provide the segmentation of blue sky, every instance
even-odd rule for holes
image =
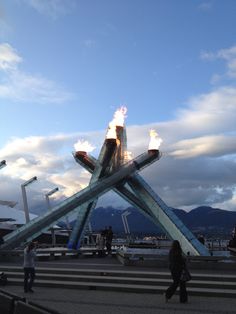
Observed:
[[[87,185],[90,176],[77,166],[71,156],[73,144],[81,137],[96,145],[95,156],[98,152],[107,126],[117,108],[125,104],[128,109],[126,122],[129,148],[135,155],[145,150],[148,144],[148,130],[153,126],[163,139],[162,147],[163,157],[158,163],[145,170],[143,175],[156,191],[170,206],[188,209],[201,205],[209,205],[235,211],[235,160],[236,146],[235,136],[236,106],[236,36],[236,1],[144,0],[2,0],[0,6],[0,108],[1,112],[0,159],[7,159],[8,166],[1,170],[1,183],[0,199],[14,199],[21,208],[20,183],[36,174],[40,179],[29,191],[33,208],[45,207],[43,196],[45,192],[56,185],[60,187],[60,191],[54,198],[55,203]],[[104,197],[104,205],[109,203],[114,194]]]

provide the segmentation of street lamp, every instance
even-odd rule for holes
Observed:
[[[51,209],[51,206],[49,200],[49,196],[50,196],[59,190],[59,188],[57,187],[53,189],[46,194],[45,195],[46,200],[48,209]]]
[[[6,160],[2,160],[0,163],[0,169],[6,166]]]
[[[22,195],[24,208],[25,216],[26,223],[28,223],[30,221],[28,205],[26,193],[26,188],[25,190],[26,186],[27,186],[37,180],[37,177],[35,176],[33,177],[21,185]]]
[[[53,189],[46,194],[45,195],[46,200],[48,209],[49,211],[51,208],[50,202],[49,200],[49,196],[50,196],[59,190],[59,188],[57,187]],[[56,243],[56,236],[54,228],[52,226],[51,230],[52,238],[52,246],[55,247]]]
[[[129,235],[130,233],[129,225],[128,223],[127,216],[128,216],[132,213],[128,211],[124,211],[126,212],[123,212],[121,216],[124,228],[126,235]]]

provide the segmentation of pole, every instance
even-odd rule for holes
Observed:
[[[52,209],[51,208],[51,205],[49,200],[49,196],[50,196],[60,190],[59,189],[58,187],[57,187],[53,189],[46,194],[45,195],[47,206],[48,210]]]
[[[2,160],[0,163],[0,169],[6,166],[6,160]]]
[[[35,176],[33,177],[27,181],[22,184],[21,187],[22,193],[23,203],[25,215],[26,224],[27,223],[31,220],[30,219],[28,205],[26,191],[26,186],[27,186],[33,182],[37,180],[37,177]]]
[[[23,202],[25,217],[25,222],[28,223],[30,221],[29,212],[27,198],[25,185],[23,183],[21,186],[22,194]]]
[[[49,200],[49,196],[47,195],[45,195],[47,206],[48,210],[52,209],[51,208],[50,201]]]

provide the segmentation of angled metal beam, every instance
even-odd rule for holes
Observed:
[[[113,173],[107,177],[103,179],[101,179],[97,182],[93,183],[84,189],[70,197],[58,205],[54,207],[51,211],[44,214],[34,219],[27,224],[14,231],[8,235],[4,237],[4,243],[0,249],[8,249],[16,247],[31,240],[35,238],[48,229],[60,219],[84,203],[90,202],[113,188],[117,184],[122,181],[135,172],[140,170],[148,164],[153,162],[158,159],[159,151],[154,152],[147,152],[139,156],[133,160],[120,167],[119,171]]]
[[[115,188],[114,191],[132,205],[137,208],[138,208],[141,213],[159,227],[159,228],[164,230],[159,222],[152,214],[148,206],[134,194],[130,189],[126,188],[124,184],[121,184]],[[112,165],[110,171],[117,169],[125,162],[125,156],[127,156],[127,141],[126,130],[125,126],[116,126],[117,148],[113,158]],[[74,154],[74,157],[77,163],[78,163],[86,169],[92,174],[97,164],[97,159],[93,158],[90,154],[82,153],[84,154]],[[83,218],[78,215],[78,219],[82,220]],[[106,169],[107,174],[109,173],[109,169]],[[79,224],[79,220],[75,223]],[[101,151],[102,153],[103,147]]]
[[[135,174],[132,176],[130,176],[127,182],[130,186],[136,195],[145,202],[147,206],[151,209],[153,216],[157,218],[159,222],[163,227],[166,231],[171,239],[179,241],[185,254],[198,255],[210,255],[209,250],[202,244],[201,244],[193,234],[183,223],[175,214],[152,189],[139,174]]]
[[[193,255],[209,255],[209,251],[205,246],[200,243],[192,233],[173,212],[159,197],[151,188],[140,175],[134,174],[127,181],[128,184],[139,199],[150,209],[149,212],[152,218],[162,226],[162,227],[167,233],[171,239],[176,239],[180,242],[184,252],[189,253]],[[120,146],[126,148],[126,132],[125,128],[116,129],[117,137],[121,144]],[[124,148],[122,153],[124,158]]]
[[[208,255],[210,254],[207,248],[200,243],[192,233],[182,222],[174,213],[164,202],[138,174],[135,174],[127,179],[127,183],[129,184],[133,191],[133,193],[123,185],[115,186],[113,190],[132,204],[136,205],[142,214],[143,214],[156,224],[158,226],[166,232],[171,239],[178,239],[182,245],[183,249],[186,254],[189,252],[193,255]],[[75,156],[75,160],[81,165],[85,167],[88,171],[92,172],[93,167],[89,167],[90,164],[96,163],[96,159],[88,154],[84,160],[78,160]]]
[[[127,150],[127,145],[126,132],[125,127],[117,126],[116,131],[117,140],[106,139],[102,147],[98,160],[91,158],[84,152],[78,152],[74,154],[75,160],[79,163],[85,164],[85,167],[92,175],[90,183],[94,182],[113,171],[117,170],[125,161],[125,154]],[[69,248],[79,248],[85,231],[93,210],[96,206],[97,200],[94,200],[92,204],[88,203],[84,204],[77,209],[77,218],[70,237],[68,245]],[[125,188],[121,184],[120,188],[120,192],[118,188],[116,192],[120,195],[133,205],[139,208],[141,207],[142,212],[146,217],[150,218],[149,210],[132,192]],[[161,225],[156,220],[152,221],[157,224],[161,229]]]
[[[77,209],[77,218],[74,226],[68,243],[68,247],[73,249],[79,248],[85,231],[93,210],[96,206],[97,202],[97,198],[91,202],[84,204]],[[117,145],[116,139],[106,139],[104,142],[98,158],[98,160],[94,166],[94,170],[89,184],[96,182],[99,178],[103,177],[106,171],[108,172],[110,168],[112,159],[115,153]],[[81,155],[81,152],[77,152],[76,154],[79,158],[83,158],[85,156],[84,151]]]
[[[141,213],[155,224],[164,231],[165,231],[157,219],[152,216],[152,213],[149,208],[143,201],[134,194],[132,190],[130,190],[126,185],[124,181],[122,184],[119,184],[114,187],[113,190],[117,194],[124,199],[133,206],[137,208],[138,208]],[[98,160],[89,154],[87,154],[83,156],[78,157],[78,155],[74,154],[74,158],[77,163],[83,167],[92,174],[95,167],[96,161]]]

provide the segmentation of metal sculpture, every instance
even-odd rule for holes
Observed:
[[[193,255],[209,255],[208,249],[200,243],[192,233],[180,220],[174,213],[172,209],[167,206],[136,171],[134,174],[127,176],[123,182],[120,182],[113,187],[113,190],[135,207],[144,215],[164,230],[170,238],[179,240],[185,253]],[[97,182],[104,176],[110,175],[113,171],[119,171],[126,159],[127,150],[126,141],[126,130],[122,119],[122,123],[113,124],[110,128],[113,136],[113,141],[105,139],[99,156],[97,160],[89,154],[84,151],[78,150],[74,155],[76,162],[81,165],[92,174],[90,184]],[[88,204],[85,204],[77,209],[77,217],[68,245],[69,248],[79,248],[84,235],[85,227],[88,224],[92,211],[96,207],[97,198]],[[161,142],[157,139],[149,145],[149,153],[156,153],[158,150],[158,159],[161,157],[157,146]],[[152,139],[155,137],[155,132],[151,138]],[[110,130],[108,128],[108,135]]]
[[[185,253],[193,255],[209,255],[207,248],[198,241],[191,231],[187,229],[184,225],[174,213],[160,198],[151,188],[138,173],[142,169],[160,158],[159,145],[161,140],[156,137],[156,132],[151,134],[151,141],[148,151],[141,155],[127,162],[127,147],[126,130],[124,124],[125,109],[121,107],[121,110],[116,112],[115,118],[109,126],[107,135],[97,160],[87,152],[79,149],[74,153],[74,157],[77,163],[81,165],[92,174],[89,184],[86,188],[75,194],[43,215],[36,218],[20,228],[5,237],[1,249],[7,249],[16,247],[35,238],[55,224],[59,220],[72,213],[77,213],[77,218],[68,245],[69,248],[79,248],[92,212],[96,205],[98,198],[109,190],[113,190],[135,207],[143,214],[164,230],[170,238],[179,240]]]

